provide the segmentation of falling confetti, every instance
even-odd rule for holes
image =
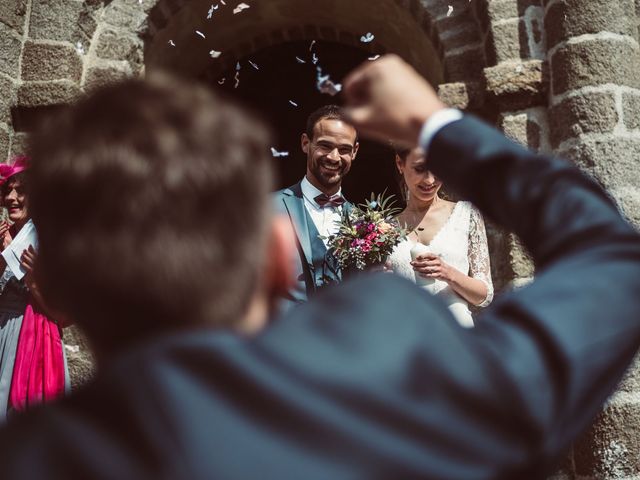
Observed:
[[[214,11],[216,8],[215,9],[213,4],[210,8],[207,15],[207,19],[211,19],[213,15]]]
[[[226,2],[224,0],[220,0],[221,4],[226,6]]]
[[[249,63],[254,69],[259,70],[259,69],[258,65],[250,60],[248,61]]]
[[[77,353],[80,351],[80,347],[77,345],[64,345],[65,349],[73,353]]]
[[[174,40],[170,40],[169,39],[168,44],[171,46],[175,47],[177,45],[172,41]]]
[[[313,40],[310,45],[309,50],[310,51],[312,51],[313,48],[316,43],[316,40]]]
[[[206,38],[206,36],[201,32],[197,30],[196,29],[196,34],[197,34],[203,38],[207,39]]]
[[[236,67],[236,73],[234,77],[235,81],[234,89],[237,89],[240,83],[240,73],[241,67],[240,62],[237,62]]]
[[[209,53],[210,57],[214,59],[218,58],[221,56],[222,52],[213,50],[212,49]]]
[[[312,62],[315,66],[318,63],[319,59],[315,53],[314,52],[312,58]]]
[[[236,71],[240,71],[241,70],[241,66],[240,62],[237,62],[236,67]]]
[[[237,14],[241,12],[246,9],[250,8],[250,6],[245,3],[241,3],[233,10],[233,14]]]
[[[289,100],[289,102],[292,106],[297,107],[298,107],[298,104],[295,102],[291,100]]]
[[[374,55],[376,56],[372,56],[367,59],[370,61],[374,61],[378,59],[379,57],[380,59],[380,55]]]
[[[301,58],[297,56],[295,57],[298,63],[302,64],[306,64],[306,61]]]
[[[223,77],[223,78],[218,81],[219,86],[220,85],[223,85],[225,83],[226,79],[226,78]]]
[[[78,41],[76,45],[76,49],[77,51],[80,55],[84,55],[85,52],[84,47],[80,41]]]
[[[448,17],[452,14],[453,10],[453,6],[449,5],[448,7],[447,16]]]
[[[366,33],[368,34],[362,36],[360,40],[363,43],[368,43],[372,42],[375,38],[375,36],[370,32]]]
[[[276,148],[271,147],[271,152],[273,157],[276,158],[283,157],[287,157],[289,156],[289,152],[284,152],[286,151],[280,152],[275,149]]]
[[[335,83],[331,80],[329,75],[323,75],[321,67],[317,67],[317,88],[320,93],[324,93],[329,95],[334,96],[342,90],[342,84]]]

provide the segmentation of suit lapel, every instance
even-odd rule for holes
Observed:
[[[304,254],[308,263],[311,264],[313,261],[311,244],[309,236],[309,230],[307,222],[307,216],[305,210],[304,200],[300,184],[300,182],[289,189],[290,193],[286,192],[283,200]]]

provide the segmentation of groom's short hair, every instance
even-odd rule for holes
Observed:
[[[328,104],[320,107],[314,111],[307,117],[306,132],[308,139],[313,139],[315,126],[323,119],[339,120],[350,125],[351,124],[345,110],[340,106],[332,104]],[[357,141],[357,129],[356,131],[356,143]]]
[[[184,326],[206,323],[228,326],[241,319],[257,284],[267,238],[272,173],[268,149],[271,137],[265,126],[231,103],[201,86],[163,76],[144,80],[129,80],[98,92],[57,115],[34,137],[29,182],[30,210],[39,235],[40,245],[37,273],[43,292],[51,307],[71,314],[99,349],[114,349],[138,338]]]

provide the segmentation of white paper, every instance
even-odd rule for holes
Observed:
[[[20,281],[26,273],[20,263],[20,258],[24,250],[25,250],[31,245],[36,251],[38,247],[38,242],[36,230],[31,220],[29,220],[20,231],[5,250],[1,254],[16,278]]]

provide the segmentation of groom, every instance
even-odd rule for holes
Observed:
[[[284,307],[289,308],[295,304],[303,302],[317,290],[324,286],[339,282],[342,276],[336,259],[327,249],[326,236],[337,233],[338,227],[336,222],[340,220],[343,209],[352,207],[341,194],[341,185],[343,177],[348,173],[357,154],[359,146],[356,129],[348,122],[342,109],[335,105],[326,105],[311,113],[307,121],[306,132],[302,134],[301,141],[302,150],[307,155],[307,169],[305,177],[293,186],[274,193],[275,207],[276,211],[288,217],[295,233],[298,253],[295,268],[295,284],[287,293],[283,301]]]

